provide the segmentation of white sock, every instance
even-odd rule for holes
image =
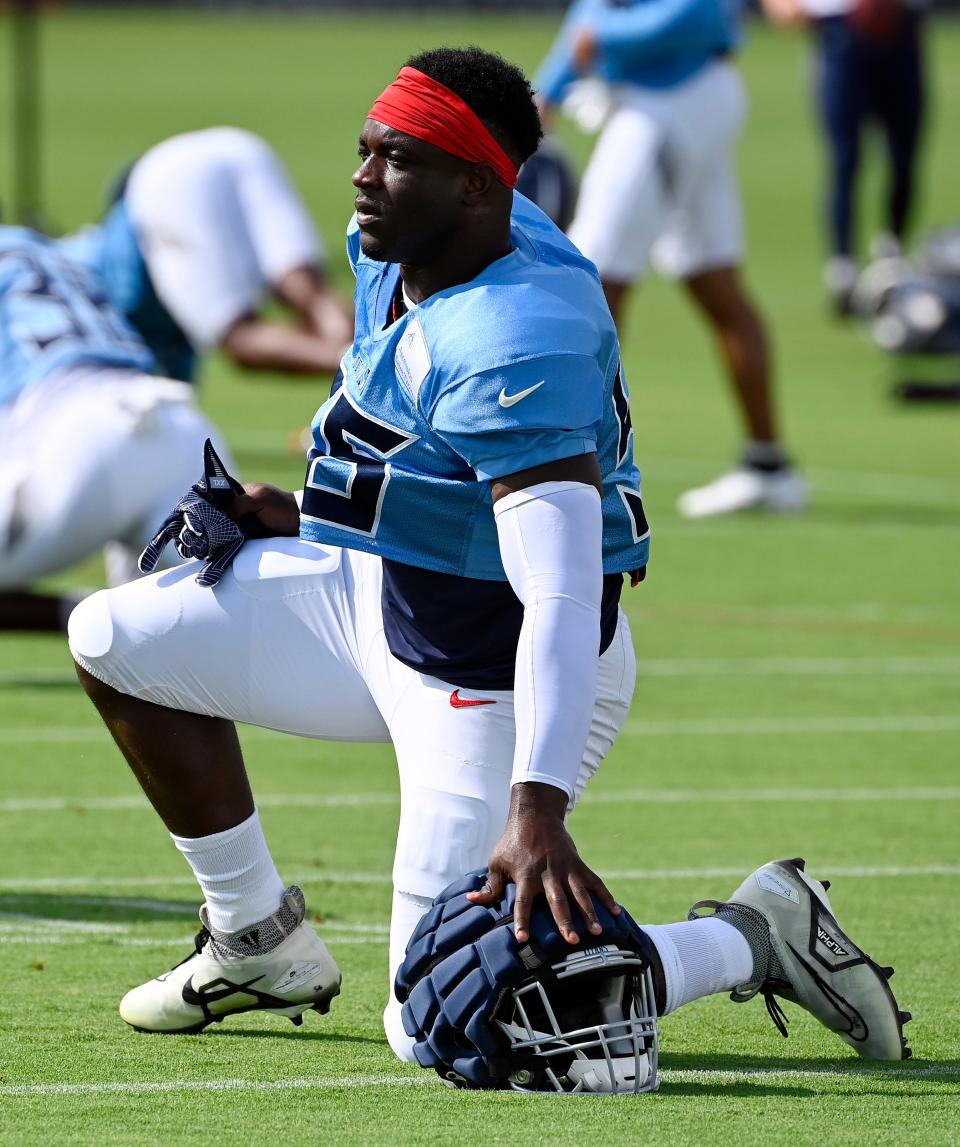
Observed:
[[[664,1015],[702,996],[728,991],[752,979],[754,963],[752,951],[745,937],[733,926],[715,917],[664,925],[641,925],[642,931],[652,939],[663,964],[666,992]]]
[[[273,914],[279,907],[285,888],[268,850],[258,813],[255,809],[253,814],[238,825],[222,832],[199,838],[171,837],[190,865],[204,894],[210,926],[220,931],[236,932]]]

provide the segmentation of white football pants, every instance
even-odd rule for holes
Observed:
[[[398,1056],[409,1058],[410,1041],[403,1033],[391,984],[410,934],[427,905],[449,882],[486,862],[504,826],[509,805],[514,739],[513,691],[458,690],[459,698],[493,700],[495,704],[454,708],[451,685],[409,668],[391,656],[384,637],[380,600],[381,570],[379,559],[363,553],[289,539],[247,542],[215,591],[196,585],[196,562],[92,596],[79,605],[70,618],[70,644],[75,659],[93,675],[125,693],[162,705],[321,739],[393,743],[399,769],[401,810],[393,872],[394,898],[390,942],[390,1001],[385,1018],[388,1037]],[[614,641],[600,659],[595,714],[577,786],[578,799],[612,743],[627,714],[635,682],[635,660],[627,622],[622,612]]]
[[[710,64],[685,83],[666,89],[647,89],[623,83],[614,89],[613,109],[594,148],[583,176],[574,219],[568,231],[570,239],[597,267],[603,280],[629,284],[640,278],[651,261],[663,273],[674,278],[686,278],[709,269],[740,265],[744,247],[741,203],[733,166],[734,148],[746,115],[746,96],[741,78],[732,64],[722,61]]]
[[[158,296],[194,345],[205,349],[217,345],[228,328],[242,315],[259,310],[265,292],[295,267],[320,265],[324,250],[307,209],[281,161],[264,140],[247,131],[231,127],[217,127],[173,136],[150,149],[133,165],[123,198]]]
[[[106,548],[108,580],[115,584],[137,576],[136,558],[178,499],[203,473],[203,442],[209,436],[222,448],[217,429],[195,404],[192,386],[135,372],[84,368],[60,372],[26,393],[11,407],[0,412],[0,591],[26,587],[39,578],[69,567]]]

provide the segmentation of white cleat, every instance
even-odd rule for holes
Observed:
[[[287,1017],[299,1027],[303,1012],[311,1008],[325,1014],[333,997],[340,993],[341,973],[323,942],[304,918],[305,908],[302,891],[295,886],[287,889],[279,908],[272,916],[235,934],[209,931],[205,908],[200,911],[204,926],[195,938],[196,950],[168,972],[126,993],[119,1006],[121,1017],[138,1031],[164,1033],[196,1033],[231,1014],[260,1010]]]
[[[751,946],[758,964],[753,982],[739,986],[730,994],[734,1002],[744,1002],[761,993],[773,1022],[786,1038],[786,1015],[773,996],[799,1004],[866,1059],[899,1060],[911,1057],[902,1028],[912,1017],[900,1009],[888,983],[894,968],[879,966],[846,935],[834,917],[826,892],[829,882],[819,883],[805,874],[803,859],[772,861],[751,874],[725,903],[703,900],[692,907],[689,918],[696,919],[699,908],[712,908],[717,916],[741,930]]]
[[[755,509],[766,509],[783,513],[803,510],[809,499],[808,485],[802,476],[790,466],[773,471],[764,471],[744,466],[724,475],[706,485],[686,491],[678,499],[678,511],[684,518],[697,519]]]

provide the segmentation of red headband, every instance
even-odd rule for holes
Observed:
[[[472,163],[488,163],[493,167],[500,182],[511,190],[516,184],[517,168],[468,105],[451,90],[414,68],[403,67],[394,82],[388,86],[373,104],[368,117],[396,130],[427,142],[448,153]]]

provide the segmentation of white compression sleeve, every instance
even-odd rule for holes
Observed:
[[[602,517],[599,491],[581,482],[545,482],[507,495],[494,505],[502,561],[511,586],[525,608],[517,654],[515,684],[516,744],[512,783],[540,782],[562,789],[571,801],[594,711],[600,632],[600,612],[602,589]]]

